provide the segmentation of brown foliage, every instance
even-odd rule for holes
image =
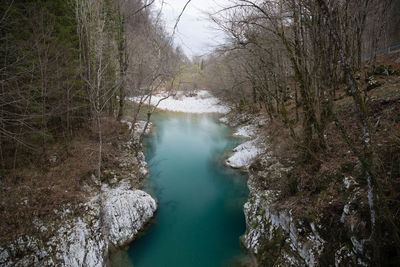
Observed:
[[[88,185],[95,187],[91,178],[97,167],[97,136],[95,127],[84,127],[74,133],[74,137],[69,143],[53,143],[49,148],[45,157],[36,159],[31,158],[29,163],[23,167],[7,171],[0,181],[0,244],[4,244],[24,234],[35,235],[41,234],[33,224],[34,219],[38,218],[44,222],[55,221],[59,219],[54,210],[60,211],[66,208],[70,209],[70,216],[75,216],[81,212],[79,204],[85,202],[91,193],[84,188]],[[112,168],[120,164],[116,158],[121,153],[115,144],[127,141],[129,136],[126,126],[117,122],[111,117],[103,118],[104,144],[103,168]],[[51,231],[45,234],[50,235]]]

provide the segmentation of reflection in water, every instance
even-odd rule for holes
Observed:
[[[145,139],[146,157],[149,163],[151,172],[144,189],[158,199],[159,209],[154,222],[139,239],[134,242],[126,251],[121,251],[117,254],[113,254],[112,259],[118,259],[118,263],[113,262],[113,266],[130,266],[133,262],[135,267],[184,266],[239,266],[249,261],[240,249],[239,238],[245,231],[245,223],[242,207],[247,198],[248,192],[245,178],[238,173],[224,166],[223,161],[224,154],[235,146],[240,141],[230,137],[231,133],[228,127],[216,123],[214,118],[208,115],[170,114],[159,114],[152,118],[156,128],[151,137]]]

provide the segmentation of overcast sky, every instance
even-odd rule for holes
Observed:
[[[187,7],[180,20],[177,31],[175,35],[175,44],[180,45],[184,50],[186,55],[190,57],[196,55],[203,55],[210,51],[218,44],[223,42],[223,33],[215,29],[215,25],[207,20],[207,15],[203,12],[211,12],[217,10],[222,6],[227,4],[228,0],[192,0]],[[171,33],[176,22],[176,20],[187,1],[188,0],[164,0],[165,3],[162,14],[167,26],[167,30]],[[157,6],[160,7],[160,0]]]

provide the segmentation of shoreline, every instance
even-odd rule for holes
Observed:
[[[137,183],[144,180],[149,172],[142,149],[142,145],[138,143],[134,133],[132,133],[129,141],[125,143],[119,143],[120,151],[118,167],[104,170],[103,177],[106,181],[99,181],[93,174],[91,178],[94,185],[86,189],[92,196],[86,201],[78,205],[84,212],[77,217],[71,213],[71,209],[67,207],[59,211],[55,211],[61,219],[61,225],[54,221],[41,222],[39,218],[36,223],[39,237],[24,235],[9,243],[7,247],[0,247],[0,266],[46,266],[60,264],[64,266],[104,266],[108,260],[109,255],[113,249],[127,245],[144,229],[157,210],[157,203],[149,194],[141,190]],[[41,239],[40,235],[50,232],[55,232],[48,238]],[[136,153],[135,150],[140,146],[140,151]]]
[[[359,236],[356,228],[352,227],[349,231],[350,237],[350,244],[342,240],[332,240],[327,237],[326,214],[322,211],[314,213],[313,217],[295,211],[293,206],[285,204],[286,199],[282,197],[282,192],[270,185],[279,181],[287,181],[294,166],[294,162],[282,163],[282,159],[275,155],[268,142],[269,138],[262,129],[268,125],[266,119],[260,124],[263,115],[239,114],[232,112],[219,120],[232,127],[236,127],[236,134],[243,133],[248,138],[232,152],[231,158],[236,154],[247,154],[238,148],[245,144],[262,138],[262,142],[256,142],[254,146],[263,143],[259,148],[261,153],[255,154],[247,153],[248,157],[246,162],[239,162],[237,169],[246,173],[248,177],[247,184],[250,192],[247,201],[243,207],[246,220],[246,231],[240,238],[243,247],[254,262],[254,266],[263,266],[273,259],[288,266],[319,266],[324,259],[325,252],[335,245],[336,249],[331,252],[336,267],[355,260],[361,265],[368,266],[368,254],[364,253],[366,246],[366,240]],[[349,195],[342,209],[342,214],[340,218],[340,223],[350,222],[354,213],[354,206],[363,191],[352,176],[343,178],[343,188]],[[254,128],[258,129],[249,134],[242,129]]]
[[[83,215],[65,222],[55,232],[60,233],[46,243],[28,237],[25,241],[20,238],[7,249],[0,248],[0,263],[6,266],[17,265],[51,265],[56,264],[51,258],[57,259],[58,263],[63,262],[67,266],[103,266],[108,262],[113,251],[125,247],[137,237],[149,224],[153,220],[157,207],[156,201],[144,191],[134,188],[130,182],[133,176],[116,179],[116,170],[105,170],[103,175],[112,177],[108,183],[94,182],[100,189],[90,200],[82,204],[85,210]],[[249,167],[254,160],[263,152],[264,147],[257,147],[258,130],[267,124],[264,119],[254,119],[251,115],[241,114],[228,118],[233,112],[227,114],[228,110],[227,106],[221,105],[217,110],[225,112],[219,112],[209,108],[210,103],[220,103],[220,101],[209,94],[200,93],[200,97],[212,98],[212,101],[200,101],[200,105],[194,110],[188,112],[189,105],[184,104],[184,100],[173,100],[173,106],[175,110],[158,108],[165,112],[199,114],[222,114],[218,121],[227,124],[234,129],[233,137],[243,138],[244,142],[235,148],[228,158],[221,158],[226,166],[246,172],[247,183],[251,194]],[[148,169],[143,152],[142,144],[137,144],[138,140],[136,137],[145,123],[138,122],[135,126],[135,132],[130,140],[122,146],[124,150],[133,152],[135,148],[140,147],[140,152],[131,154],[131,162],[121,162],[119,168],[136,169],[134,176],[142,181],[148,174]],[[134,203],[142,202],[149,212],[142,216],[143,219],[139,225],[132,225],[132,221],[137,221],[137,219],[130,219],[124,220],[124,214],[129,214],[131,210],[122,207],[129,206],[128,202]],[[253,259],[254,255],[249,252],[248,248],[243,242],[243,235],[240,240],[248,255]],[[26,256],[16,261],[11,261],[17,254]],[[132,123],[125,121],[120,122],[126,124],[131,132]],[[113,205],[127,199],[126,204]],[[196,97],[188,102],[199,101]],[[121,215],[117,217],[112,215],[116,213]],[[42,243],[41,248],[35,243]],[[84,246],[90,243],[94,246]],[[121,228],[125,229],[121,235]],[[149,129],[145,134],[149,134]],[[125,159],[130,158],[125,155]]]

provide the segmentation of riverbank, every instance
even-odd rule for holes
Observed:
[[[319,217],[314,218],[315,221],[304,218],[301,213],[294,214],[292,207],[286,207],[282,205],[286,200],[282,197],[284,193],[276,186],[269,186],[273,183],[282,185],[288,177],[293,169],[293,161],[282,165],[282,159],[274,153],[268,131],[269,121],[261,114],[231,113],[219,120],[237,128],[235,135],[246,136],[248,140],[234,149],[232,154],[226,161],[227,165],[235,168],[239,168],[248,174],[248,187],[250,192],[249,197],[243,208],[246,219],[246,232],[241,238],[242,243],[252,257],[256,266],[273,266],[277,263],[292,266],[317,266],[321,263],[320,258],[324,251],[327,241],[321,238],[320,230],[325,226],[319,221]],[[354,257],[350,249],[345,251],[339,251],[349,257]],[[338,258],[336,262],[340,263],[342,259]]]
[[[341,144],[336,129],[331,127],[327,135],[333,144],[326,154],[320,154],[320,160],[304,162],[295,144],[288,137],[288,132],[283,130],[282,125],[274,125],[262,113],[256,114],[232,111],[219,120],[236,128],[235,136],[246,138],[245,142],[236,147],[226,159],[225,165],[247,172],[248,176],[249,197],[243,208],[246,220],[246,230],[240,241],[258,266],[284,265],[293,266],[315,266],[332,264],[338,266],[355,264],[369,266],[372,258],[369,239],[367,185],[359,178],[362,174],[360,166],[354,154]],[[103,265],[108,249],[129,243],[152,215],[156,207],[154,201],[146,194],[135,189],[147,173],[143,152],[131,154],[140,144],[135,143],[137,138],[117,145],[118,151],[128,152],[116,161],[117,168],[105,171],[102,181],[96,181],[90,177],[92,191],[88,190],[87,201],[78,206],[83,210],[78,215],[69,208],[55,212],[60,220],[53,223],[38,221],[35,227],[44,233],[51,233],[54,238],[45,242],[41,239],[26,236],[0,248],[0,263],[4,265],[39,265],[56,263],[54,259],[65,264],[99,266]],[[395,150],[385,151],[390,141],[384,141],[393,117],[398,116],[398,89],[392,88],[390,97],[382,98],[390,88],[386,87],[372,91],[374,99],[370,105],[377,112],[370,117],[382,131],[377,136],[378,148],[383,155]],[[340,98],[342,119],[351,118],[351,109],[348,97]],[[121,220],[127,212],[136,216]],[[181,105],[182,112],[187,112],[190,106]],[[349,120],[347,127],[356,127],[353,121]],[[129,122],[125,122],[127,131],[133,128]],[[138,215],[141,219],[137,220],[136,211],[146,210]],[[398,171],[395,165],[392,169],[394,177]],[[399,81],[394,80],[388,86],[397,85]],[[177,100],[173,106],[177,106],[183,100]],[[127,201],[120,205],[121,196]],[[71,239],[65,240],[66,235]]]
[[[146,193],[139,190],[143,185],[143,179],[149,174],[139,137],[145,124],[142,120],[133,125],[129,120],[123,120],[119,123],[105,117],[106,130],[103,134],[103,169],[100,181],[94,174],[96,169],[96,161],[92,151],[96,151],[96,133],[89,127],[82,129],[83,133],[68,147],[63,150],[57,147],[48,151],[48,168],[42,172],[50,179],[49,194],[40,201],[47,207],[42,211],[38,202],[40,185],[31,185],[30,197],[21,196],[24,201],[11,213],[12,198],[8,203],[2,203],[4,211],[10,218],[2,221],[2,229],[12,229],[3,236],[0,246],[0,264],[6,266],[21,266],[32,265],[37,266],[61,264],[67,266],[103,266],[107,261],[109,251],[131,242],[153,215],[157,207],[156,201]],[[196,95],[191,97],[181,96],[169,99],[161,107],[180,112],[192,113],[227,112],[229,108],[219,104],[219,100],[211,96],[208,92],[201,91]],[[6,186],[4,179],[2,185],[8,195],[15,193],[15,198],[20,192],[18,186]],[[21,184],[27,186],[29,177],[38,167],[32,166],[25,171]],[[26,220],[22,220],[21,211],[26,209],[25,216]],[[9,228],[13,221],[18,223],[14,229]],[[38,182],[43,181],[43,187],[47,186],[42,177]],[[151,133],[149,128],[145,134]],[[162,96],[157,94],[154,99]],[[76,197],[71,202],[71,196]]]
[[[107,260],[108,254],[110,250],[127,244],[132,241],[145,225],[152,217],[157,208],[156,202],[150,195],[140,190],[143,180],[148,173],[148,169],[141,146],[137,139],[142,124],[138,123],[135,128],[137,132],[132,132],[130,127],[118,122],[113,122],[112,132],[105,136],[106,143],[104,147],[105,155],[105,169],[100,180],[92,174],[75,185],[71,173],[61,178],[69,181],[69,185],[63,184],[63,192],[67,195],[80,193],[79,198],[73,202],[65,200],[47,212],[38,214],[33,210],[27,221],[19,221],[19,227],[24,230],[26,234],[19,234],[19,238],[3,240],[0,249],[0,266],[51,266],[55,265],[72,266],[103,266]],[[78,159],[74,159],[76,155],[62,158],[59,153],[53,155],[53,168],[73,172],[80,177],[85,169],[80,171],[79,165],[72,165],[71,161],[76,163]],[[84,168],[90,168],[90,153],[86,159],[79,158],[85,161]],[[20,205],[35,205],[30,198]],[[42,196],[43,202],[52,195],[51,191],[49,197]],[[91,139],[82,138],[89,145]],[[48,186],[57,187],[54,182]],[[10,223],[9,219],[1,222]],[[32,193],[37,189],[32,187]],[[11,186],[9,190],[15,190]]]
[[[245,177],[239,172],[225,166],[223,162],[224,155],[239,143],[240,139],[232,137],[231,128],[217,122],[217,114],[199,114],[168,112],[156,112],[152,117],[155,129],[150,137],[144,139],[145,153],[150,169],[150,175],[145,181],[145,189],[158,199],[159,208],[153,224],[152,222],[140,238],[131,244],[113,258],[127,260],[121,263],[117,261],[115,266],[177,266],[216,266],[244,266],[238,264],[248,259],[241,248],[239,238],[245,231],[245,220],[242,208],[247,199],[248,193]]]
[[[294,162],[276,154],[271,143],[271,138],[267,135],[269,122],[262,114],[238,114],[232,113],[220,119],[224,122],[237,127],[235,135],[246,136],[249,140],[235,148],[232,155],[225,161],[227,165],[235,168],[239,168],[248,173],[248,187],[250,192],[249,197],[243,208],[246,219],[246,231],[241,239],[242,243],[254,260],[254,266],[274,266],[278,263],[290,266],[318,266],[326,260],[327,253],[332,253],[336,266],[356,260],[360,263],[364,263],[363,246],[355,232],[351,235],[351,244],[344,241],[335,241],[325,237],[328,230],[326,225],[327,215],[326,210],[319,212],[310,207],[308,210],[299,211],[295,197],[289,198],[292,204],[288,205],[288,192],[283,191],[293,174]],[[360,193],[360,188],[354,186],[359,185],[350,177],[345,177],[343,181],[343,187],[351,193],[350,200],[352,204]],[[349,212],[349,203],[342,207],[342,223],[350,218],[355,211]],[[330,252],[334,242],[338,249]],[[335,201],[331,199],[331,205]],[[338,227],[335,231],[341,231]]]
[[[261,113],[252,114],[241,111],[228,113],[221,121],[237,128],[237,134],[248,137],[246,142],[234,149],[226,164],[235,168],[239,168],[248,173],[249,198],[244,207],[246,219],[246,231],[241,240],[243,245],[255,261],[255,266],[374,266],[373,246],[377,243],[381,244],[380,251],[386,256],[380,260],[388,263],[396,261],[395,237],[387,235],[378,240],[371,239],[370,215],[368,197],[368,186],[355,151],[350,150],[344,143],[339,129],[332,123],[327,127],[325,135],[328,145],[325,152],[314,153],[314,160],[305,160],[298,143],[290,137],[290,132],[283,122],[271,122]],[[376,158],[382,160],[378,167],[382,175],[378,175],[378,181],[386,198],[385,203],[394,215],[398,207],[398,186],[399,170],[398,165],[399,153],[398,138],[393,135],[393,130],[398,128],[398,121],[399,101],[398,76],[381,75],[376,78],[380,83],[379,87],[369,91],[368,110],[374,111],[369,114],[368,120],[374,124],[374,137]],[[353,113],[351,97],[344,91],[337,100],[339,120],[344,122],[346,129],[355,129],[359,127]],[[394,225],[387,225],[391,218],[379,218],[378,221],[387,233],[395,230]],[[385,213],[380,206],[375,207],[381,214]],[[294,117],[295,107],[288,111]],[[361,143],[354,146],[362,152]]]

